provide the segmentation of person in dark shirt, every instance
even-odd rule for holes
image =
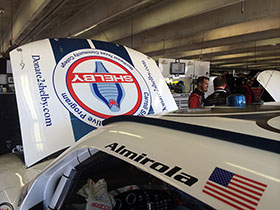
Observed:
[[[189,108],[199,108],[203,106],[205,98],[204,95],[205,92],[207,91],[209,83],[209,78],[204,76],[202,76],[197,79],[197,87],[192,93],[189,98],[188,102],[189,106]]]
[[[227,105],[226,99],[229,95],[229,93],[225,90],[226,86],[226,82],[224,78],[222,77],[216,77],[213,82],[214,84],[214,88],[215,92],[208,96],[206,99],[204,103],[204,106],[211,106],[215,105],[216,106],[220,106]]]

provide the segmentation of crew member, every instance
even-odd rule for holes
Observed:
[[[216,106],[220,106],[227,105],[226,99],[229,95],[229,94],[226,90],[226,80],[222,77],[216,77],[213,82],[215,92],[213,93],[207,97],[204,103],[204,106],[211,106],[215,105]]]
[[[209,82],[209,78],[204,76],[202,76],[197,79],[197,87],[192,93],[189,98],[188,104],[189,106],[189,108],[199,108],[203,106],[205,98],[204,95],[205,91],[206,93],[208,88]]]
[[[247,84],[242,85],[241,90],[241,94],[243,94],[245,96],[246,100],[246,104],[250,104],[255,102],[255,97],[254,93],[251,88],[253,86],[255,78],[254,80],[254,77],[252,77],[248,79],[246,83]]]

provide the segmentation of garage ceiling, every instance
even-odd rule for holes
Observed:
[[[45,38],[56,37],[68,37],[87,38],[114,42],[128,46],[147,54],[157,60],[161,57],[184,59],[191,59],[211,61],[211,68],[218,70],[237,69],[248,70],[280,69],[280,0],[274,0],[184,0],[55,0],[27,0],[23,1],[17,0],[0,0],[0,8],[4,8],[4,32],[3,49],[8,50],[11,37],[16,40],[17,46],[28,42]],[[13,19],[12,26],[9,20]]]

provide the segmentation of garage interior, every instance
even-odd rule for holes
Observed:
[[[208,209],[227,209],[233,207],[237,209],[272,209],[279,201],[275,196],[279,194],[280,92],[280,0],[0,0],[0,210],[27,209],[85,209],[90,195],[82,196],[84,189],[100,179],[110,202],[111,210],[142,209]],[[241,189],[228,186],[235,175]],[[208,193],[212,186],[218,186],[220,191],[214,196]],[[139,208],[136,208],[136,195],[131,196],[131,191],[139,193]],[[215,103],[206,103],[207,99],[216,94]],[[237,198],[225,197],[226,202],[221,199],[224,192]]]
[[[15,147],[21,140],[14,87],[11,68],[8,68],[9,54],[13,49],[28,43],[48,38],[74,38],[98,40],[124,45],[152,57],[158,64],[164,77],[167,81],[179,110],[188,110],[188,99],[195,86],[195,81],[199,75],[214,76],[223,75],[227,72],[235,77],[235,84],[240,76],[244,79],[249,75],[266,70],[280,70],[280,0],[202,0],[198,1],[194,0],[120,0],[116,1],[106,0],[0,0],[0,46],[1,51],[0,58],[0,93],[1,100],[0,107],[1,127],[3,127],[3,145],[1,153],[5,153]],[[180,62],[180,60],[185,61],[186,65],[197,63],[203,66],[202,70],[198,71],[193,67],[193,74],[189,73],[185,78],[177,77],[169,72],[170,61]],[[254,90],[258,95],[263,94],[263,89],[258,83]],[[237,93],[236,89],[230,89],[231,93]],[[164,73],[162,69],[165,64],[167,67]]]

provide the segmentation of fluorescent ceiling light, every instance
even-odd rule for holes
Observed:
[[[94,28],[98,25],[96,24],[95,24],[91,26],[73,35],[72,36],[72,37],[76,37]]]

